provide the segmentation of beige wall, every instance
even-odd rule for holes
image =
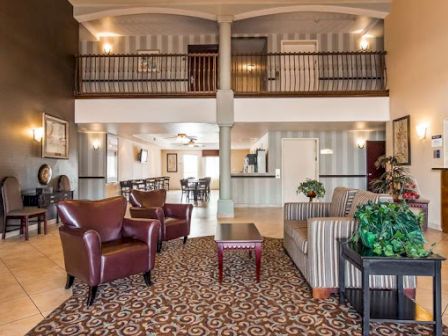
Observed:
[[[250,153],[250,149],[239,149],[237,150],[232,150],[231,153],[231,172],[234,173],[239,173],[243,171],[244,167],[244,160],[246,156],[246,155]]]
[[[189,154],[190,155],[197,155],[199,158],[199,177],[204,176],[205,168],[201,161],[202,155],[202,150],[162,150],[161,154],[162,162],[162,176],[170,176],[170,189],[180,189],[180,179],[184,178],[183,173],[183,155]],[[167,153],[177,153],[177,173],[171,173],[167,172]]]
[[[386,49],[388,53],[388,73],[390,92],[390,98],[391,120],[406,115],[411,115],[411,142],[412,164],[410,168],[411,172],[416,178],[423,197],[430,200],[430,208],[429,219],[431,227],[439,228],[441,219],[440,212],[440,172],[432,171],[431,167],[439,167],[443,165],[443,159],[433,159],[431,144],[431,135],[443,134],[443,120],[448,118],[448,67],[447,62],[448,46],[447,42],[448,24],[446,17],[448,10],[448,0],[393,0],[391,14],[387,17],[385,28]],[[429,127],[426,140],[418,140],[416,133],[416,126],[422,123],[427,123]],[[389,122],[387,135],[388,143],[388,153],[392,152],[391,126]]]
[[[118,160],[118,181],[162,176],[161,169],[161,148],[152,144],[144,144],[124,138],[119,137]],[[106,185],[106,195],[109,197],[120,194],[119,183],[111,183]],[[148,150],[148,163],[142,163],[138,161],[138,154],[141,149],[145,149]]]

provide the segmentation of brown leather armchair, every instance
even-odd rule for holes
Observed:
[[[186,244],[188,236],[190,233],[190,226],[193,207],[191,204],[171,204],[165,203],[166,197],[166,190],[162,189],[161,190],[147,191],[132,190],[130,196],[130,202],[132,206],[130,210],[131,216],[134,218],[150,218],[159,220],[161,224],[157,251],[160,252],[162,247],[162,242],[178,238],[183,237],[183,243]]]
[[[120,196],[98,201],[85,201],[77,200],[63,201],[58,204],[58,212],[63,224],[59,230],[62,243],[67,280],[66,289],[72,286],[75,277],[89,284],[89,294],[87,302],[89,306],[93,303],[98,289],[98,285],[135,274],[142,273],[147,286],[151,285],[151,272],[155,264],[156,249],[160,227],[160,222],[156,220],[137,221],[124,217],[126,210],[127,202],[124,197]]]

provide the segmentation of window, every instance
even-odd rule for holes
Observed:
[[[196,155],[191,155],[185,154],[187,155],[183,155],[183,174],[184,178],[192,177],[197,178],[198,178],[198,156]]]
[[[212,180],[216,180],[219,179],[219,157],[215,156],[210,156],[212,157],[206,157],[205,160],[205,170],[206,174],[205,175],[212,178]]]

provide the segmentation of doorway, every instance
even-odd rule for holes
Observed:
[[[304,53],[316,53],[318,50],[318,44],[317,40],[281,40],[281,52],[287,54],[282,57],[282,65],[280,75],[281,85],[282,91],[300,92],[309,91],[314,91],[318,81],[317,76],[319,72],[318,67],[318,56],[314,54],[304,55]],[[287,53],[298,53],[302,55],[292,55]]]
[[[319,171],[319,157],[318,153],[319,145],[319,140],[312,138],[283,138],[282,143],[282,203],[307,201],[308,199],[303,195],[298,195],[296,191],[299,184],[308,178],[313,179],[318,179]]]
[[[366,141],[366,165],[367,173],[366,171],[367,179],[367,188],[369,191],[373,191],[371,187],[371,182],[376,179],[378,179],[384,172],[383,168],[376,169],[375,163],[381,156],[385,155],[386,151],[386,146],[385,141]]]
[[[188,45],[188,58],[189,90],[192,92],[215,92],[217,87],[218,70],[217,57],[213,58],[210,54],[217,54],[219,50],[219,46],[216,44],[201,44],[199,45]]]

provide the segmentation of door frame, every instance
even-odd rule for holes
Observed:
[[[315,144],[315,179],[319,181],[320,163],[320,154],[319,150],[320,146],[320,139],[318,138],[313,138],[309,137],[311,138],[282,138],[281,141],[281,176],[280,174],[281,180],[281,190],[282,208],[285,204],[284,199],[284,181],[285,183],[284,174],[284,167],[285,165],[283,151],[284,146],[284,142],[288,140],[314,140]]]

